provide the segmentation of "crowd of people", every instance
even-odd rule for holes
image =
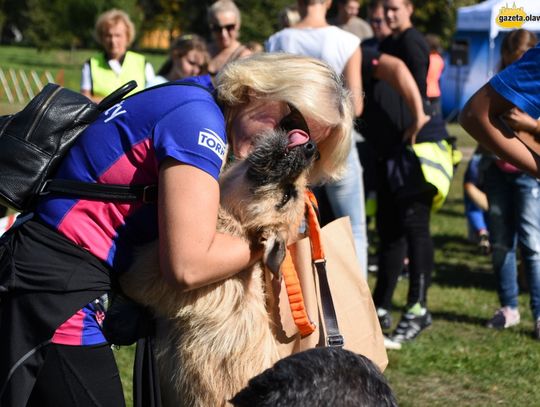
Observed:
[[[94,33],[103,50],[82,66],[80,92],[97,102],[129,80],[135,79],[139,86],[114,117],[91,124],[65,158],[58,173],[64,177],[104,183],[159,183],[158,201],[152,204],[87,201],[70,197],[49,196],[42,198],[32,218],[5,233],[0,251],[0,287],[14,294],[2,298],[0,318],[1,344],[2,361],[0,405],[84,405],[88,401],[107,406],[125,405],[116,363],[102,331],[108,292],[114,289],[114,276],[128,268],[136,247],[159,237],[161,270],[165,278],[181,290],[197,288],[231,276],[261,258],[263,248],[215,231],[219,199],[218,174],[226,161],[245,158],[253,147],[254,135],[263,136],[295,111],[301,112],[321,155],[309,179],[320,204],[321,223],[349,215],[360,270],[367,279],[368,265],[367,221],[374,216],[378,239],[375,287],[372,294],[387,349],[400,349],[433,323],[427,300],[434,265],[434,246],[430,230],[431,216],[444,199],[445,189],[431,179],[451,177],[432,149],[452,152],[441,109],[439,79],[444,67],[438,36],[418,31],[413,24],[414,0],[370,0],[365,20],[359,17],[360,0],[337,0],[335,16],[328,17],[332,0],[298,0],[279,15],[279,30],[261,44],[240,41],[241,11],[232,0],[218,0],[209,7],[207,15],[210,41],[192,32],[172,40],[166,61],[157,71],[137,52],[129,50],[136,35],[133,23],[125,12],[115,9],[98,16]],[[528,279],[536,340],[540,338],[540,206],[539,161],[531,144],[540,132],[539,72],[539,51],[535,34],[521,29],[508,34],[501,46],[501,72],[473,96],[459,118],[462,125],[481,144],[469,162],[463,185],[465,211],[469,224],[469,235],[485,255],[491,255],[498,286],[500,305],[486,327],[502,329],[519,324],[517,266],[519,256]],[[295,399],[315,379],[331,388],[344,385],[341,396],[372,401],[365,405],[397,405],[391,390],[378,369],[354,354],[329,349],[287,358],[254,379],[231,401],[234,405],[271,406],[270,398]],[[405,267],[409,271],[407,301],[397,324],[392,319],[393,294]],[[312,373],[286,391],[277,384],[296,377],[298,368]],[[329,394],[311,393],[315,405],[329,405]],[[221,148],[210,148],[199,141],[202,132]],[[160,86],[190,77],[189,86]],[[21,287],[7,286],[15,280],[25,282]]]

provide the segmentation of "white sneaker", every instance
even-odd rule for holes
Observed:
[[[497,329],[503,329],[511,327],[516,325],[520,323],[520,314],[518,310],[506,306],[496,310],[494,315],[487,323],[487,327]]]
[[[400,342],[396,342],[386,336],[384,336],[384,345],[386,349],[396,350],[400,350],[402,348],[402,344]]]

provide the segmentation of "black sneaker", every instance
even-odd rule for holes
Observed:
[[[392,324],[392,318],[390,312],[382,308],[378,308],[377,311],[378,319],[382,330],[389,330]]]
[[[425,329],[429,327],[432,323],[432,317],[430,313],[426,310],[424,315],[417,315],[410,313],[404,313],[397,327],[391,336],[391,340],[395,342],[404,342],[409,341],[415,338]]]

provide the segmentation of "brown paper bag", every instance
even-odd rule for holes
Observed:
[[[367,282],[362,276],[356,257],[349,218],[340,218],[327,225],[320,230],[321,244],[324,249],[328,282],[340,332],[344,339],[344,348],[370,358],[383,372],[388,362],[383,336]],[[289,246],[299,279],[307,313],[316,326],[315,332],[305,337],[301,338],[293,319],[286,290],[282,281],[280,285],[274,281],[273,292],[269,297],[279,298],[279,302],[270,304],[275,324],[275,332],[281,357],[285,357],[293,353],[315,347],[327,345],[324,319],[322,313],[321,294],[318,275],[312,263],[310,240],[305,238]]]

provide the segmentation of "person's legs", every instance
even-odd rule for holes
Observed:
[[[485,172],[485,190],[488,197],[489,206],[488,215],[490,231],[490,238],[492,249],[492,264],[497,280],[497,288],[501,308],[497,310],[492,318],[488,321],[487,326],[491,328],[501,329],[510,327],[519,323],[520,319],[518,308],[518,292],[516,254],[517,237],[516,220],[514,208],[516,204],[514,195],[516,191],[513,183],[514,175],[504,173],[493,163]]]
[[[517,299],[518,293],[516,258],[516,221],[513,208],[515,204],[515,191],[511,184],[511,180],[493,164],[486,172],[485,179],[485,187],[489,203],[489,212],[490,238],[492,246],[492,263],[498,282],[498,292],[501,305],[516,309],[518,305]]]
[[[407,303],[409,307],[419,303],[421,307],[425,308],[427,301],[427,291],[431,281],[431,276],[434,265],[434,250],[433,243],[430,232],[430,222],[431,206],[433,197],[430,193],[416,197],[407,204],[405,214],[404,224],[408,246],[409,262],[409,287]]]
[[[516,203],[515,208],[517,220],[518,240],[520,247],[523,262],[528,276],[530,293],[530,304],[534,320],[540,319],[540,184],[538,180],[526,174],[522,174],[515,179],[516,192],[515,197]]]
[[[364,277],[367,278],[367,246],[368,248],[366,225],[365,200],[364,194],[362,169],[354,143],[353,142],[347,161],[347,170],[344,178],[337,182],[327,184],[325,187],[328,199],[335,217],[349,216],[350,218],[359,263]]]
[[[39,374],[27,406],[32,407],[118,407],[126,406],[118,369],[109,344],[90,346],[72,346],[51,344]]]
[[[403,203],[404,210],[402,213],[408,248],[409,260],[409,289],[406,309],[391,337],[392,342],[399,343],[409,341],[415,338],[432,323],[432,317],[426,307],[427,303],[427,291],[431,281],[431,276],[434,264],[434,250],[429,227],[433,195],[430,191],[426,193],[412,197],[408,201]]]
[[[387,311],[391,309],[393,294],[400,274],[403,268],[403,263],[407,250],[405,235],[400,214],[400,209],[390,189],[383,170],[381,166],[381,170],[377,172],[379,181],[377,187],[377,205],[376,222],[379,239],[378,256],[379,260],[376,285],[373,294],[373,299],[376,307],[381,308]]]

